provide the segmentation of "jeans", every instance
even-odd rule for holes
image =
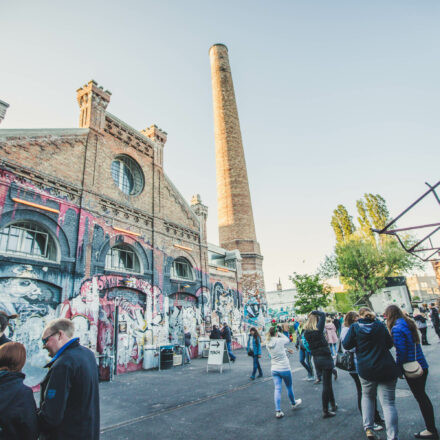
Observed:
[[[232,352],[231,343],[232,342],[226,342],[227,346],[227,348],[228,354],[231,360],[235,361],[236,357]]]
[[[190,363],[191,361],[190,350],[190,346],[185,346],[184,353],[184,362]]]
[[[253,369],[251,377],[254,378],[257,371],[258,369],[259,376],[262,376],[263,374],[259,361],[259,359],[258,355],[253,355]]]
[[[311,361],[311,354],[304,349],[300,349],[299,356],[299,360],[301,364],[306,370],[308,374],[309,377],[313,377],[313,367]]]
[[[398,417],[395,405],[395,394],[397,379],[386,382],[367,381],[360,376],[360,380],[362,387],[362,407],[363,423],[364,429],[373,429],[374,422],[375,404],[376,396],[378,395],[383,410],[386,427],[387,437],[388,440],[393,440],[398,439]]]
[[[437,433],[435,423],[434,412],[432,404],[430,400],[425,391],[425,387],[428,374],[428,369],[424,369],[423,375],[417,378],[405,378],[411,391],[416,399],[418,403],[423,417],[426,425],[426,429],[432,433]]]
[[[332,386],[332,379],[333,369],[322,369],[321,372],[323,385],[322,394],[322,402],[323,412],[328,412],[329,403],[333,408],[335,405],[335,399]]]
[[[296,403],[293,391],[292,382],[292,374],[290,370],[283,371],[272,371],[272,375],[275,387],[274,392],[274,398],[276,412],[281,410],[280,402],[281,404],[281,390],[283,381],[285,383],[290,401],[293,405]]]
[[[336,346],[338,345],[335,343],[329,343],[329,346],[332,356],[336,356],[337,350]]]
[[[426,345],[428,344],[427,337],[427,327],[423,327],[425,328],[419,328],[420,334],[421,332],[422,340],[422,345]]]
[[[362,396],[362,388],[358,373],[349,372],[355,383],[357,392],[358,404],[358,408],[362,416],[362,408],[361,404]],[[383,422],[379,412],[378,413],[377,404],[377,399],[376,397],[375,405],[375,409],[374,422],[378,424],[382,424]]]

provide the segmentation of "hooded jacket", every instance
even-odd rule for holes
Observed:
[[[266,347],[269,353],[271,360],[271,371],[290,371],[290,365],[289,360],[286,353],[286,345],[291,341],[284,335],[278,332],[277,336],[273,337],[267,342]]]
[[[4,371],[0,371],[0,440],[33,440],[38,438],[38,423],[37,419],[36,406],[32,390],[22,383],[25,377],[24,373]]]
[[[377,320],[365,319],[359,319],[356,323],[352,324],[342,342],[343,347],[347,350],[356,348],[357,370],[360,377],[368,381],[381,382],[387,382],[395,379],[401,374],[394,359],[389,350],[393,347],[393,341],[391,336],[383,323]]]
[[[249,334],[247,344],[247,351],[248,353],[251,348],[253,350],[254,356],[260,355],[262,354],[261,349],[261,339],[259,336],[256,338]]]
[[[99,439],[100,420],[99,405],[99,391],[98,370],[94,354],[87,348],[80,345],[79,340],[74,339],[61,348],[55,357],[47,366],[49,370],[41,385],[40,404],[38,415],[41,431],[45,435],[39,438],[54,440],[92,440]]]

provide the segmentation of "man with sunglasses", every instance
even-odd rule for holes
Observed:
[[[47,350],[52,360],[45,366],[49,369],[45,378],[41,384],[40,405],[38,416],[41,432],[40,438],[49,440],[86,439],[94,440],[99,438],[99,387],[97,366],[94,354],[87,348],[80,345],[79,338],[74,337],[74,323],[67,319],[60,318],[49,323],[44,330],[42,336],[43,347]]]

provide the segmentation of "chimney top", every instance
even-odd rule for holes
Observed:
[[[4,119],[7,109],[9,106],[9,104],[1,100],[0,101],[0,124],[3,119]]]
[[[211,49],[217,46],[223,46],[226,50],[227,52],[228,50],[228,49],[226,45],[222,43],[215,43],[217,44],[213,44],[209,50],[210,53]]]

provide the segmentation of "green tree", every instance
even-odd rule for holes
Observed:
[[[337,244],[334,255],[327,257],[321,266],[319,272],[322,277],[332,277],[339,276],[346,287],[354,303],[371,305],[369,298],[375,293],[386,285],[386,277],[402,275],[410,270],[423,267],[423,263],[409,253],[405,252],[395,240],[387,240],[378,245],[373,241],[358,237],[353,237],[346,242]]]
[[[347,210],[344,205],[338,205],[336,209],[333,212],[332,220],[331,221],[331,225],[335,233],[336,239],[338,243],[343,242],[351,236],[355,231],[355,227],[353,223],[352,217],[349,215]]]
[[[288,277],[294,284],[297,290],[296,300],[294,304],[296,312],[300,314],[308,313],[321,307],[326,307],[330,302],[330,288],[322,283],[321,282],[318,274],[314,274],[310,275],[306,274],[302,275],[294,272],[293,276]]]
[[[390,220],[389,212],[384,198],[378,194],[376,195],[369,193],[364,194],[364,199],[357,200],[356,205],[358,213],[358,217],[357,219],[359,224],[361,235],[366,239],[377,241],[377,235],[371,231],[371,228],[382,230]]]

